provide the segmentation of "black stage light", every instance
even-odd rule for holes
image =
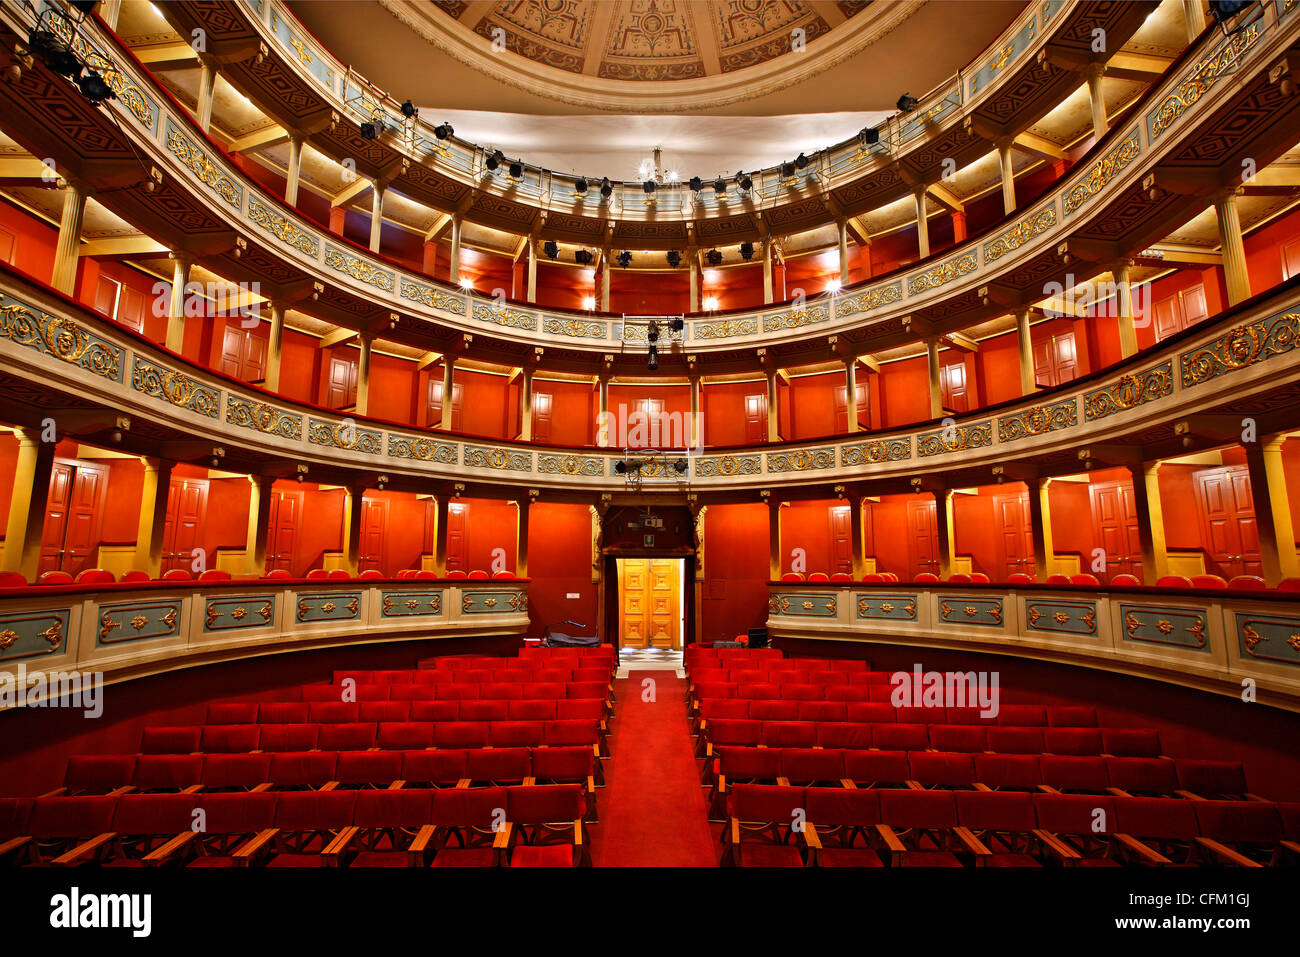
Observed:
[[[696,176],[689,179],[689,186],[691,190],[697,193],[701,191],[703,187],[703,183],[700,177]]]
[[[647,369],[650,371],[656,371],[658,368],[658,354],[657,347],[652,344],[650,347],[648,356]]]
[[[796,158],[794,162],[797,169],[805,169],[809,163],[809,159],[804,153],[800,153]]]
[[[647,337],[649,342],[654,343],[658,341],[659,337],[659,329],[657,321],[651,320],[647,328]]]
[[[543,245],[543,251],[550,259],[554,260],[559,255],[559,248],[557,243],[552,240],[548,240]]]
[[[713,187],[716,194],[721,195],[726,192],[726,183],[722,178],[718,178],[713,182]]]
[[[411,100],[408,99],[401,104],[400,109],[401,112],[404,117],[410,119],[418,116],[418,111],[414,106]]]
[[[362,138],[368,140],[373,140],[377,138],[379,131],[379,126],[376,122],[370,121],[364,121],[360,124],[359,131]]]
[[[752,178],[748,175],[742,172],[737,175],[736,179],[737,183],[741,189],[747,191],[752,190],[753,186]]]
[[[617,260],[620,266],[624,268],[628,268],[633,259],[632,254],[628,251],[623,251],[618,255]]]
[[[509,175],[516,180],[522,178],[523,172],[523,167],[521,161],[514,161],[509,164]]]
[[[780,171],[782,177],[788,177],[793,176],[795,169],[795,164],[789,160],[781,164]]]
[[[449,124],[444,122],[434,128],[434,133],[437,139],[442,140],[448,139],[454,135],[454,128]]]
[[[600,192],[602,197],[609,198],[612,194],[613,188],[608,178],[602,178]]]
[[[575,252],[575,262],[581,265],[590,265],[593,261],[593,254],[588,250],[584,249],[580,249]]]
[[[859,135],[861,141],[863,145],[873,145],[879,142],[880,137],[879,130],[874,128],[866,128],[861,131]]]
[[[706,261],[712,266],[719,266],[723,260],[723,255],[717,248],[709,250],[706,254]]]
[[[70,77],[77,75],[81,69],[81,64],[76,55],[64,41],[50,30],[34,30],[29,35],[28,48],[56,73]]]
[[[669,330],[676,332],[681,332],[684,328],[684,320],[679,317],[678,318],[674,318],[669,321]]]
[[[91,13],[99,0],[71,0],[70,5],[84,15]]]
[[[75,80],[83,95],[93,104],[99,104],[108,99],[114,98],[115,94],[99,73],[92,70],[88,70]]]
[[[654,180],[645,180],[642,185],[643,191],[647,194],[653,194],[658,186]]]
[[[1211,13],[1215,20],[1220,23],[1234,16],[1250,4],[1250,0],[1210,0],[1209,4]]]
[[[673,467],[674,471],[678,474],[684,474],[687,470],[687,462],[683,459],[674,460]]]
[[[750,261],[754,255],[755,249],[754,245],[750,242],[745,242],[740,245],[739,250],[741,257],[746,261]]]
[[[675,268],[680,265],[682,258],[680,252],[676,250],[669,250],[666,257],[669,267]]]
[[[574,184],[575,191],[580,194],[584,194],[587,192],[589,184],[585,178],[578,178]]]
[[[918,99],[906,93],[901,96],[897,102],[897,109],[905,113],[914,111],[919,104]]]
[[[504,154],[498,149],[488,156],[485,162],[486,168],[491,171],[496,171],[505,160]]]
[[[625,474],[628,470],[627,462],[624,460],[619,460],[614,463],[614,469],[616,473],[621,475]]]

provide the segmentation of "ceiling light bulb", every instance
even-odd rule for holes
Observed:
[[[585,296],[583,302],[583,308],[587,310],[595,310],[596,301],[594,296]]]
[[[837,279],[831,279],[827,284],[827,289],[832,293],[838,292],[842,286],[841,280]]]

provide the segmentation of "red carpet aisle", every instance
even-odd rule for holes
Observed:
[[[707,821],[707,808],[685,716],[685,682],[670,671],[632,671],[627,679],[616,682],[617,699],[613,758],[605,763],[607,785],[599,794],[600,817],[598,845],[594,849],[594,864],[601,866],[714,866],[719,855]],[[652,703],[642,701],[642,679],[655,679],[657,700]]]

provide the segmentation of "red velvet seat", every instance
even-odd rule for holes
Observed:
[[[240,754],[210,754],[204,757],[201,775],[203,791],[250,790],[271,780],[272,755],[268,753]]]
[[[880,823],[879,794],[876,790],[809,787],[805,793],[810,850],[809,866],[838,867],[884,867],[878,854],[871,846],[871,837],[875,835],[875,826]]]
[[[336,853],[351,868],[420,866],[429,850],[428,845],[435,831],[431,824],[433,792],[422,789],[384,789],[358,792],[354,810],[353,825],[355,829]]]
[[[956,855],[951,830],[958,826],[954,792],[946,791],[887,790],[880,791],[880,815],[882,824],[894,831],[901,831],[903,850],[891,849],[892,865],[906,867],[961,867],[962,863]]]
[[[862,577],[862,582],[875,584],[882,583],[886,580],[882,574],[876,573],[865,573]]]
[[[363,722],[390,723],[402,723],[408,721],[410,709],[410,701],[403,700],[395,701],[387,700],[373,701],[363,700],[358,703],[358,720]]]
[[[218,582],[228,582],[232,580],[231,572],[221,569],[208,569],[199,574],[197,581],[201,583]]]
[[[1071,584],[1070,576],[1057,573],[1048,576],[1044,583],[1049,586],[1063,586]]]
[[[828,574],[824,572],[814,572],[809,574],[807,580],[809,582],[824,583],[831,581]]]
[[[190,571],[183,569],[172,569],[163,573],[159,580],[167,582],[190,582],[194,580],[193,576]]]
[[[447,750],[414,750],[402,752],[402,769],[401,778],[407,782],[406,787],[453,787],[461,780],[467,777],[466,770],[469,751],[451,749]]]
[[[544,723],[540,721],[511,721],[507,720],[490,723],[489,742],[494,749],[539,747],[544,743]]]
[[[1268,586],[1264,579],[1258,576],[1242,575],[1237,575],[1228,581],[1227,586],[1229,590],[1238,591],[1266,591]]]
[[[32,839],[19,852],[28,863],[48,864],[86,840],[112,831],[112,820],[117,806],[117,798],[105,795],[91,796],[37,798],[32,802],[26,836]]]
[[[514,842],[510,854],[510,866],[573,866],[589,862],[584,820],[586,813],[586,798],[580,785],[538,785],[508,788],[508,821],[514,832]]]
[[[149,792],[160,791],[179,791],[201,783],[204,756],[197,754],[143,754],[138,756],[132,773],[131,784],[136,790]]]
[[[101,568],[93,568],[89,569],[84,569],[76,575],[76,584],[83,585],[92,585],[114,583],[116,579],[112,572],[106,570]]]
[[[1032,584],[1034,580],[1033,576],[1023,573],[1013,573],[1008,576],[1007,583],[1013,585],[1021,585]]]
[[[1180,788],[1203,798],[1241,798],[1249,792],[1243,766],[1239,762],[1183,759],[1177,759],[1174,763]]]
[[[838,572],[831,575],[829,580],[834,583],[850,583],[853,581],[853,577],[850,573]]]
[[[567,747],[585,745],[593,745],[597,743],[598,733],[597,723],[589,720],[558,720],[542,724],[545,739],[543,745],[555,747]]]
[[[329,572],[323,568],[314,568],[309,570],[306,576],[306,580],[327,580],[329,577]]]
[[[802,573],[790,572],[782,574],[780,581],[783,582],[801,582],[805,581],[805,577]]]
[[[1257,864],[1269,864],[1278,851],[1278,842],[1284,838],[1283,824],[1277,805],[1270,802],[1250,801],[1192,801],[1186,803],[1195,809],[1201,846],[1208,862],[1219,865],[1245,866],[1245,861],[1253,861]]]
[[[94,854],[83,855],[67,863],[97,863],[111,867],[144,867],[144,858],[161,847],[179,834],[190,830],[193,824],[194,797],[187,794],[126,794],[117,799],[111,830],[115,835],[114,840],[101,845]]]
[[[1043,782],[1040,766],[1040,757],[1036,755],[1016,755],[982,754],[976,753],[974,757],[975,769],[974,775],[975,781],[995,790],[1036,791]]]
[[[395,750],[414,750],[432,747],[434,742],[434,727],[433,723],[408,721],[379,723],[375,742],[379,748]]]
[[[925,750],[929,745],[928,728],[923,724],[908,723],[906,724],[877,724],[872,726],[872,746],[882,750]]]
[[[1281,580],[1278,585],[1276,590],[1280,592],[1293,593],[1300,592],[1300,578],[1292,577]]]
[[[28,583],[26,578],[21,573],[10,571],[0,571],[0,589],[7,588],[18,588],[27,587]]]
[[[971,755],[964,753],[915,751],[908,754],[910,778],[925,787],[958,788],[967,788],[974,784],[974,763]]]
[[[982,726],[936,724],[929,728],[929,742],[937,751],[975,753],[987,751],[987,729]]]
[[[386,788],[401,778],[402,755],[400,751],[392,750],[384,750],[368,751],[339,751],[334,780],[344,786]]]
[[[323,853],[338,832],[352,825],[357,795],[356,791],[346,790],[286,792],[278,796],[275,817],[276,834],[267,867],[324,867],[330,862]]]
[[[1035,727],[1012,727],[999,725],[988,728],[987,737],[989,750],[998,753],[1021,754],[1041,754],[1044,749],[1042,729]]]
[[[1078,586],[1083,586],[1096,587],[1100,585],[1099,579],[1096,576],[1089,573],[1079,573],[1070,576],[1070,584]]]
[[[1198,589],[1221,590],[1225,590],[1228,586],[1226,580],[1220,576],[1212,574],[1193,575],[1190,580],[1191,586]]]
[[[346,569],[331,569],[328,573],[327,578],[330,580],[351,580],[353,575]]]
[[[1199,803],[1175,798],[1121,797],[1115,799],[1114,832],[1137,840],[1144,846],[1137,848],[1128,843],[1123,844],[1125,857],[1139,864],[1161,863],[1149,857],[1148,850],[1180,862],[1185,860],[1192,844],[1198,836],[1198,823],[1195,805]]]
[[[376,727],[375,723],[323,723],[319,725],[317,745],[321,750],[333,751],[366,750],[375,745]]]
[[[214,753],[245,753],[259,749],[260,728],[254,724],[246,725],[207,725],[202,728],[201,733],[199,750]]]
[[[1061,841],[1064,847],[1064,853],[1055,850],[1055,845],[1047,845],[1061,862],[1069,866],[1108,867],[1121,866],[1114,857],[1110,836],[1114,833],[1115,811],[1113,798],[1095,795],[1036,794],[1033,798],[1038,827]]]
[[[209,704],[206,714],[206,724],[213,725],[255,724],[258,720],[259,705],[255,703],[235,702],[231,703],[215,703]]]
[[[843,751],[845,777],[860,787],[901,787],[911,778],[907,752],[857,749]]]
[[[935,584],[941,581],[938,575],[928,572],[922,572],[914,576],[913,582],[923,584]]]
[[[75,583],[73,577],[68,573],[63,571],[53,570],[42,574],[36,579],[36,584],[40,586],[66,585]]]
[[[1125,573],[1112,576],[1110,583],[1112,586],[1121,587],[1136,587],[1142,585],[1140,580],[1136,575]]]
[[[274,569],[265,573],[262,577],[265,580],[284,580],[292,578],[288,570],[282,569]]]
[[[431,815],[433,825],[448,832],[449,838],[436,851],[432,864],[436,867],[499,866],[503,861],[509,833],[500,829],[507,820],[507,789],[502,787],[446,788],[433,792]]]
[[[468,578],[468,574],[464,570],[456,569],[447,572],[445,577],[450,580],[463,580]]]
[[[194,795],[190,802],[204,811],[206,829],[202,832],[193,832],[194,836],[177,856],[193,867],[229,867],[237,864],[235,854],[257,835],[274,827],[278,795],[267,792],[252,793],[219,793]],[[247,864],[247,859],[240,858],[237,863]]]
[[[270,779],[277,789],[302,787],[316,789],[333,780],[338,760],[338,753],[333,751],[314,751],[283,752],[272,754]]]
[[[970,582],[978,584],[990,584],[990,579],[987,574],[980,572],[972,572],[970,576]]]
[[[313,723],[278,723],[261,726],[260,743],[260,750],[271,753],[281,752],[307,751],[317,747],[320,725]]]
[[[1183,588],[1190,589],[1192,586],[1192,580],[1184,576],[1171,575],[1162,577],[1156,582],[1156,587],[1163,588]]]
[[[1165,758],[1107,757],[1105,761],[1110,786],[1138,795],[1173,796],[1179,785],[1176,769],[1173,761]]]
[[[104,794],[131,783],[136,758],[134,754],[104,755],[93,754],[89,755],[73,755],[68,758],[63,785],[65,793],[70,796],[86,794]]]
[[[838,785],[845,775],[843,755],[842,749],[798,749],[781,749],[780,755],[781,776],[790,784],[797,786]]]
[[[130,570],[122,574],[120,581],[125,583],[130,582],[146,582],[151,580],[147,572],[140,570]]]
[[[1042,867],[1033,854],[1037,843],[1033,833],[1037,824],[1032,794],[1007,792],[960,791],[955,794],[957,818],[961,826],[969,829],[990,853],[976,855],[976,865],[991,867]]]
[[[336,699],[331,701],[314,701],[309,703],[308,720],[315,723],[332,724],[354,722],[358,721],[359,707],[357,703],[341,701]]]
[[[961,573],[953,573],[948,576],[947,583],[960,584],[967,584],[972,583],[973,580],[971,574]]]
[[[1071,792],[1102,793],[1110,785],[1103,758],[1096,756],[1069,756],[1044,754],[1039,758],[1042,783],[1058,790]]]
[[[195,726],[155,726],[142,729],[140,752],[144,754],[183,754],[198,751],[202,728]]]
[[[1060,755],[1096,755],[1101,753],[1102,743],[1099,731],[1093,728],[1072,728],[1050,727],[1043,730],[1043,750],[1048,753]]]
[[[805,788],[740,784],[730,793],[727,807],[728,825],[724,832],[724,862],[737,866],[778,867],[803,867],[804,859],[793,826],[796,820],[806,820]]]
[[[594,754],[590,748],[578,747],[548,747],[531,749],[530,754],[532,775],[539,784],[560,783],[589,784],[594,774]]]
[[[357,580],[382,580],[385,576],[379,569],[364,569],[357,576]]]
[[[469,572],[467,576],[469,580],[489,580],[490,576],[486,570],[476,569]]]
[[[883,726],[864,722],[846,721],[842,722],[815,725],[817,738],[816,743],[818,747],[845,749],[863,749],[877,747],[875,730]]]

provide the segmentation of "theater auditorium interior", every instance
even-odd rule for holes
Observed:
[[[263,870],[543,867],[857,868],[880,889],[910,869],[1213,871],[1296,866],[1300,854],[1300,5],[1294,1],[932,0],[2,0],[0,25],[0,866],[83,882],[123,866],[184,889],[180,869],[226,867],[234,890]]]

